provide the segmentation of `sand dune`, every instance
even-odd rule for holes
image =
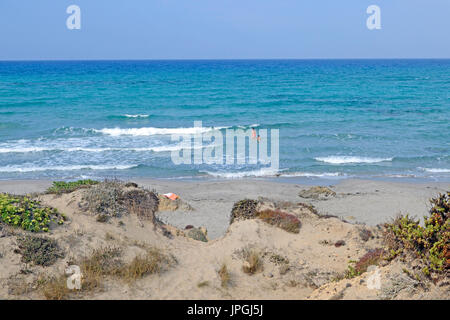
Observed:
[[[290,184],[248,180],[225,182],[181,182],[146,180],[137,183],[160,193],[175,192],[193,209],[157,212],[156,216],[168,225],[155,224],[150,220],[143,220],[132,214],[109,218],[106,222],[100,222],[98,217],[81,209],[80,204],[85,189],[62,195],[42,194],[37,197],[42,203],[56,208],[68,217],[63,225],[53,227],[48,235],[57,242],[66,255],[51,266],[24,265],[16,251],[18,237],[26,233],[20,229],[3,226],[0,239],[0,297],[6,299],[41,299],[45,297],[37,282],[43,275],[61,277],[66,267],[81,257],[90,255],[95,248],[121,248],[121,262],[127,266],[153,248],[174,260],[156,272],[130,282],[119,276],[104,276],[100,285],[94,289],[76,293],[70,292],[64,298],[77,299],[375,299],[393,299],[397,298],[420,299],[448,298],[449,287],[430,284],[427,290],[421,288],[401,271],[409,265],[397,261],[379,266],[382,284],[380,289],[371,289],[367,284],[374,270],[350,279],[343,278],[350,260],[358,260],[369,251],[383,247],[381,229],[375,225],[404,210],[419,216],[426,213],[428,198],[449,187],[444,184],[404,184],[363,181],[347,181],[329,189],[333,191],[330,196],[305,198],[299,197],[298,192],[309,187]],[[299,233],[292,233],[258,219],[239,220],[230,224],[230,213],[234,202],[245,198],[259,199],[258,210],[279,210],[300,220],[301,225]],[[0,192],[43,191],[50,183],[38,181],[34,182],[0,182]],[[186,225],[206,228],[208,242],[194,240],[187,236]],[[253,262],[248,259],[249,252],[258,258],[253,272],[245,272]],[[219,271],[226,267],[226,277]]]

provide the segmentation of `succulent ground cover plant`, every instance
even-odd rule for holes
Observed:
[[[47,232],[49,231],[49,227],[52,222],[59,224],[63,224],[66,218],[63,214],[59,213],[56,209],[41,205],[40,201],[33,200],[26,196],[15,196],[8,194],[0,194],[0,222],[17,227],[19,227],[27,231],[38,232],[42,231]]]
[[[301,225],[300,220],[295,216],[291,214],[286,213],[279,210],[274,210],[269,209],[258,212],[258,218],[269,224],[276,226],[288,232],[293,233],[299,233]]]

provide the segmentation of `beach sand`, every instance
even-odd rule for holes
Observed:
[[[67,215],[68,222],[51,230],[49,236],[57,241],[67,254],[50,267],[27,266],[27,273],[22,272],[24,266],[14,248],[20,231],[4,228],[0,241],[0,298],[13,299],[43,299],[42,292],[33,287],[40,275],[62,275],[73,257],[87,256],[95,249],[113,246],[122,248],[127,263],[137,256],[144,254],[149,247],[156,247],[176,258],[176,264],[160,274],[146,276],[132,284],[112,279],[106,280],[101,289],[73,297],[84,299],[378,299],[449,299],[449,285],[428,284],[428,290],[418,289],[417,283],[403,275],[405,268],[413,270],[413,266],[397,260],[379,267],[383,286],[375,290],[369,289],[366,283],[370,272],[351,279],[334,280],[346,271],[350,260],[357,260],[368,252],[383,245],[380,229],[374,225],[388,221],[400,213],[407,213],[418,218],[426,214],[429,208],[428,199],[450,189],[449,183],[402,183],[356,180],[345,180],[327,189],[332,194],[324,198],[321,193],[299,194],[302,190],[308,190],[311,186],[252,179],[221,181],[185,181],[134,179],[138,185],[162,193],[173,192],[194,209],[157,212],[157,216],[164,222],[179,228],[171,231],[173,237],[168,237],[150,221],[142,221],[133,215],[110,219],[107,223],[99,222],[95,216],[82,211],[78,205],[84,190],[62,195],[38,195],[42,203],[56,208]],[[285,212],[298,218],[301,222],[300,233],[291,233],[257,219],[238,221],[230,224],[230,215],[233,203],[244,198],[259,199],[261,208],[281,208]],[[18,193],[41,192],[51,185],[51,181],[1,181],[0,192]],[[262,267],[252,275],[242,271],[246,264],[243,254],[248,249],[258,252]],[[207,228],[208,242],[196,241],[186,236],[184,229],[187,225]],[[225,286],[218,271],[226,264],[230,281]],[[337,215],[328,218],[321,215]],[[313,205],[317,212],[307,205]],[[368,231],[372,236],[365,237]]]
[[[367,180],[344,180],[329,188],[336,192],[336,196],[323,200],[299,197],[299,191],[312,187],[308,185],[304,185],[271,181],[249,179],[218,181],[183,181],[147,179],[134,179],[133,181],[146,188],[153,189],[162,194],[170,192],[178,194],[195,209],[191,211],[163,212],[158,213],[158,217],[164,222],[183,229],[186,225],[201,226],[207,227],[209,238],[214,239],[224,235],[228,227],[230,214],[233,203],[245,198],[256,199],[260,197],[278,201],[303,202],[314,205],[321,214],[334,215],[353,223],[361,223],[373,226],[377,224],[386,222],[400,214],[408,214],[413,217],[420,218],[428,211],[430,198],[450,189],[450,183],[438,182],[405,183]],[[37,180],[29,181],[0,181],[0,192],[6,192],[16,194],[23,194],[33,192],[42,192],[51,185],[51,181]]]

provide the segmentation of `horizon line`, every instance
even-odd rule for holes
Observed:
[[[0,62],[64,62],[91,61],[95,62],[120,61],[275,61],[291,61],[326,60],[450,60],[450,57],[430,58],[413,58],[408,58],[166,58],[144,59],[128,59],[124,58],[112,59],[0,59]]]

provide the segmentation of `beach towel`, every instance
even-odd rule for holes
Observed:
[[[162,194],[169,199],[174,200],[178,199],[179,197],[179,196],[173,193],[165,193],[167,194]]]

